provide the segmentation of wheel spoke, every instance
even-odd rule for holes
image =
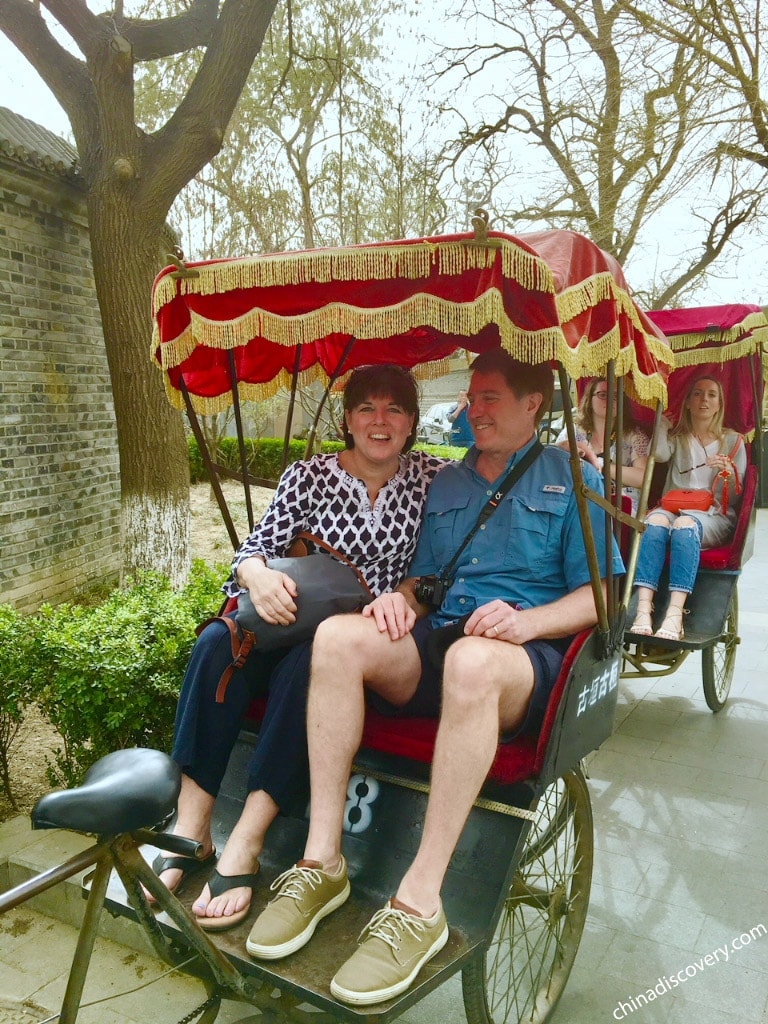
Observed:
[[[541,798],[497,931],[483,963],[476,972],[468,968],[464,975],[465,1001],[469,1023],[498,1024],[539,1024],[546,1019],[560,996],[574,959],[585,918],[592,865],[592,824],[588,792],[581,771],[575,771],[551,785]]]
[[[737,649],[739,641],[738,634],[738,608],[737,591],[734,589],[723,635],[715,644],[702,650],[702,665],[703,687],[706,701],[713,713],[721,710],[726,703],[733,677]]]

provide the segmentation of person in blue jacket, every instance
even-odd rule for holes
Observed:
[[[450,442],[452,446],[468,448],[474,444],[474,435],[469,420],[468,412],[469,406],[467,389],[463,389],[459,392],[457,401],[447,413],[447,418],[451,423]]]

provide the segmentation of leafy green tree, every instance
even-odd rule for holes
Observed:
[[[0,5],[0,26],[50,88],[69,117],[86,188],[93,266],[111,375],[120,456],[124,547],[123,568],[152,567],[178,583],[185,579],[189,564],[188,513],[188,468],[181,419],[165,399],[161,379],[148,361],[151,285],[160,264],[167,214],[179,191],[220,151],[231,116],[279,0],[187,0],[173,16],[130,17],[122,0],[115,0],[104,13],[97,13],[83,0],[4,0]],[[136,119],[135,75],[139,65],[192,51],[200,55],[195,73],[183,78],[176,100],[150,130]],[[57,40],[65,32],[79,53],[78,57]]]
[[[443,49],[440,65],[443,80],[473,89],[480,115],[466,118],[452,154],[459,165],[494,146],[498,162],[516,174],[518,187],[510,187],[511,177],[495,191],[494,204],[503,221],[520,231],[524,223],[582,230],[625,265],[648,249],[650,228],[664,227],[674,216],[687,218],[683,251],[678,232],[668,227],[663,243],[675,265],[661,268],[643,298],[648,303],[668,304],[690,293],[732,250],[746,228],[763,215],[766,191],[750,175],[720,174],[714,187],[706,156],[717,151],[724,96],[712,75],[712,54],[691,45],[688,31],[663,32],[669,8],[682,13],[703,6],[713,11],[721,4],[692,5],[686,0],[634,4],[627,0],[465,0],[460,9],[470,43]],[[458,113],[463,105],[461,97],[453,106]],[[697,184],[698,199],[690,199]]]
[[[401,0],[297,0],[276,12],[257,73],[252,74],[232,120],[227,145],[184,194],[175,208],[176,219],[192,250],[204,256],[338,244],[433,233],[443,228],[448,210],[441,194],[437,154],[412,127],[426,106],[418,88],[408,90],[419,104],[419,111],[407,111],[405,101],[391,98],[396,88],[383,88],[379,81],[387,75],[380,46],[383,25],[407,16]],[[148,69],[141,83],[140,105],[150,123],[174,102],[179,82],[194,70],[194,53]]]

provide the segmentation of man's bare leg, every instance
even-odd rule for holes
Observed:
[[[430,791],[423,834],[417,855],[402,880],[396,895],[399,900],[423,916],[430,917],[437,911],[444,875],[472,807],[493,762],[500,732],[513,728],[523,720],[532,694],[534,680],[533,667],[524,649],[520,646],[477,637],[466,637],[452,646],[446,656],[443,687],[443,704],[432,769]]]
[[[311,783],[311,812],[305,859],[317,861],[333,874],[340,861],[342,829],[348,783],[353,759],[361,742],[365,709],[364,682],[394,704],[403,704],[414,694],[422,669],[416,645],[410,634],[395,642],[385,633],[380,633],[372,618],[353,615],[330,618],[320,625],[315,636],[308,704],[308,742]]]

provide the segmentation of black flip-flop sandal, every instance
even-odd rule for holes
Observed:
[[[217,897],[234,888],[243,887],[251,888],[252,892],[257,882],[258,872],[228,876],[222,875],[215,869],[208,882],[211,898]],[[251,908],[251,900],[247,905],[239,911],[229,916],[215,917],[195,916],[197,923],[203,930],[212,931],[224,930],[235,926],[245,919]]]
[[[165,856],[159,852],[152,864],[153,871],[158,875],[167,870],[182,870],[182,875],[176,887],[168,890],[174,893],[178,893],[189,877],[209,868],[216,862],[217,853],[215,847],[205,858],[201,859],[181,855]]]

